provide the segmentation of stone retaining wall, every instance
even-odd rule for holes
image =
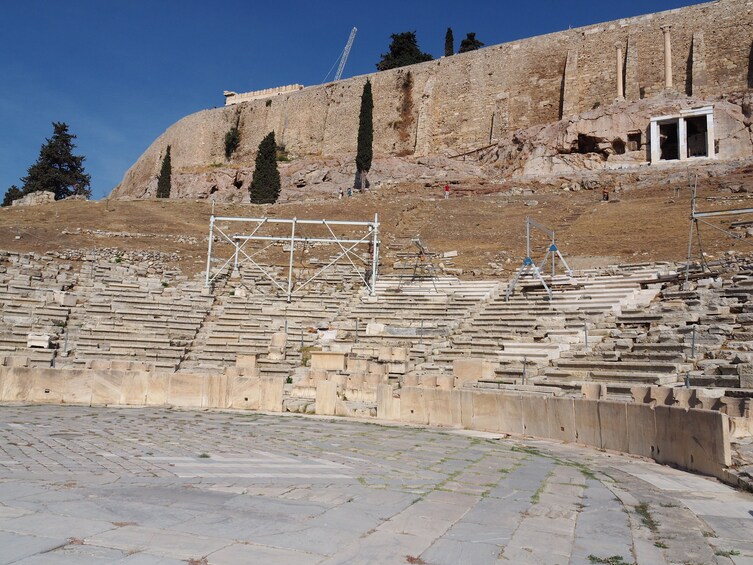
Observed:
[[[278,412],[282,411],[283,379],[259,377],[109,370],[66,369],[12,368],[0,367],[0,402],[20,402],[93,405],[176,406],[188,408],[236,408]]]
[[[726,469],[731,463],[729,417],[717,411],[636,404],[626,402],[469,390],[447,390],[405,387],[397,400],[388,389],[380,390],[377,412],[385,417],[413,424],[446,426],[516,435],[526,435],[648,457],[661,463],[725,479]]]
[[[731,465],[729,419],[726,414],[714,411],[611,401],[457,389],[449,390],[403,387],[400,399],[394,397],[391,385],[378,385],[377,414],[381,419],[398,420],[406,423],[454,427],[556,440],[653,458],[657,462],[726,479],[726,467]],[[239,376],[82,369],[78,370],[21,368],[0,368],[0,402],[20,402],[99,405],[174,406],[189,408],[229,408],[274,411],[282,411],[283,379]],[[324,380],[316,385],[317,414],[338,414],[337,385]]]

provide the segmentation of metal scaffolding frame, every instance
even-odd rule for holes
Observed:
[[[690,229],[688,245],[688,252],[685,273],[685,280],[683,287],[686,291],[689,287],[690,271],[690,266],[692,258],[692,245],[694,233],[697,237],[701,262],[701,267],[704,271],[707,266],[702,247],[699,223],[702,223],[725,234],[730,237],[748,244],[753,245],[745,239],[736,235],[705,220],[705,218],[749,214],[753,214],[753,208],[746,208],[700,212],[697,209],[697,199],[698,175],[696,174],[692,189],[691,202]]]
[[[564,267],[567,274],[572,277],[572,271],[556,245],[556,237],[555,232],[537,222],[529,217],[526,217],[526,256],[521,267],[516,274],[511,283],[508,287],[505,296],[505,300],[508,301],[513,292],[515,287],[522,276],[528,273],[532,273],[540,281],[551,300],[552,296],[551,288],[546,283],[542,274],[542,269],[551,255],[551,265],[552,279],[555,275],[556,271],[556,259],[558,258]],[[531,226],[542,232],[551,238],[551,244],[547,247],[547,252],[540,264],[537,266],[531,258]]]
[[[438,292],[436,283],[437,273],[434,265],[434,261],[439,255],[438,253],[429,251],[427,246],[421,241],[419,237],[414,237],[411,242],[418,249],[413,256],[414,261],[413,270],[410,280],[412,282],[422,279],[427,278],[431,281],[435,292]],[[403,276],[401,275],[399,279],[398,290],[402,289],[403,283]]]
[[[354,221],[314,220],[270,218],[255,218],[216,216],[212,213],[210,219],[205,286],[207,287],[232,263],[234,273],[242,263],[248,263],[260,272],[274,284],[277,289],[285,294],[289,303],[294,294],[316,279],[343,258],[347,258],[353,270],[368,288],[371,295],[375,295],[379,257],[378,214],[375,214],[373,221]],[[293,264],[296,244],[308,245],[312,243],[330,244],[339,246],[339,253],[304,282],[294,288],[293,279]],[[281,283],[267,267],[254,260],[256,256],[276,243],[289,244],[289,255],[287,279],[286,284]],[[212,255],[215,232],[226,242],[233,246],[234,251],[216,272],[212,273]],[[218,226],[216,222],[225,222],[255,224],[250,234],[229,234]],[[308,237],[296,232],[297,226],[313,225],[326,227],[330,235],[323,237]],[[363,274],[354,261],[354,251],[361,245],[367,245],[371,254]],[[290,226],[290,235],[262,235],[257,233],[264,227],[281,224]],[[364,236],[358,237],[360,233],[348,238],[336,235],[332,228],[339,226],[346,226],[365,231]],[[256,241],[269,242],[265,247],[250,254],[245,249],[248,243]],[[362,258],[355,255],[355,259],[363,262]]]

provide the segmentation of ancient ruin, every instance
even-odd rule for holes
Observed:
[[[397,70],[306,88],[296,85],[243,94],[225,92],[227,106],[185,117],[154,141],[106,202],[41,202],[2,211],[0,264],[0,488],[0,532],[13,562],[50,551],[50,559],[100,553],[113,562],[143,552],[147,558],[206,563],[265,561],[299,563],[745,563],[752,559],[753,423],[753,255],[745,247],[753,236],[751,99],[753,7],[744,0],[719,1],[526,39]],[[343,199],[332,190],[353,181],[355,138],[359,97],[366,77],[375,85],[375,190]],[[283,204],[247,206],[254,149],[270,128],[285,146]],[[161,151],[172,146],[174,202],[123,202],[154,196]],[[233,124],[241,130],[241,146],[226,160],[221,142]]]
[[[387,167],[381,178],[400,181],[418,177],[440,179],[452,166],[452,157],[467,153],[483,167],[483,177],[493,180],[530,175],[574,174],[584,170],[638,168],[662,161],[745,158],[753,155],[750,126],[751,8],[744,0],[722,0],[669,11],[599,24],[493,46],[421,64],[287,92],[291,87],[261,92],[260,99],[186,116],[161,135],[132,167],[112,195],[117,198],[141,198],[153,195],[162,152],[168,144],[172,147],[175,197],[243,201],[250,180],[254,153],[264,134],[271,130],[295,161],[282,167],[284,181],[283,198],[299,186],[338,188],[352,179],[360,93],[365,79],[372,81],[374,97],[375,165]],[[224,158],[222,139],[238,119],[242,144],[229,162]],[[307,166],[328,172],[306,178],[297,174]],[[474,178],[475,172],[458,170],[459,178]]]

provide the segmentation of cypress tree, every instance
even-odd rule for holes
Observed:
[[[225,140],[225,156],[228,161],[240,144],[240,132],[239,128],[240,114],[237,113],[235,125],[226,133]]]
[[[260,204],[271,203],[275,203],[278,199],[281,188],[281,181],[279,172],[277,167],[276,150],[276,144],[274,132],[270,132],[261,142],[258,148],[252,180],[249,190],[251,203]]]
[[[364,85],[361,100],[357,146],[356,164],[357,166],[357,188],[363,189],[368,187],[367,175],[371,167],[373,155],[373,100],[371,84],[368,78]]]
[[[445,56],[450,56],[454,55],[454,39],[452,29],[448,26],[445,38],[445,48],[444,52]]]
[[[484,46],[484,43],[476,39],[475,32],[469,32],[466,37],[461,41],[458,53],[463,53],[471,51],[476,50]]]
[[[171,146],[168,144],[166,151],[158,178],[156,198],[170,198],[171,186]]]
[[[40,154],[37,162],[30,166],[26,177],[20,179],[23,183],[22,190],[23,194],[39,191],[46,191],[53,192],[58,200],[76,194],[80,194],[88,197],[91,195],[90,184],[91,177],[84,172],[83,163],[86,157],[73,155],[75,135],[68,133],[68,124],[53,122],[53,134],[40,149]]]

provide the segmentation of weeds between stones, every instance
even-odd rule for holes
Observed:
[[[626,562],[622,556],[617,555],[604,558],[598,557],[592,554],[588,556],[589,561],[594,564],[617,565],[631,565],[633,562]]]
[[[644,526],[645,526],[651,531],[655,533],[658,531],[658,523],[652,516],[649,510],[648,504],[644,502],[635,507],[636,512],[638,513]]]

